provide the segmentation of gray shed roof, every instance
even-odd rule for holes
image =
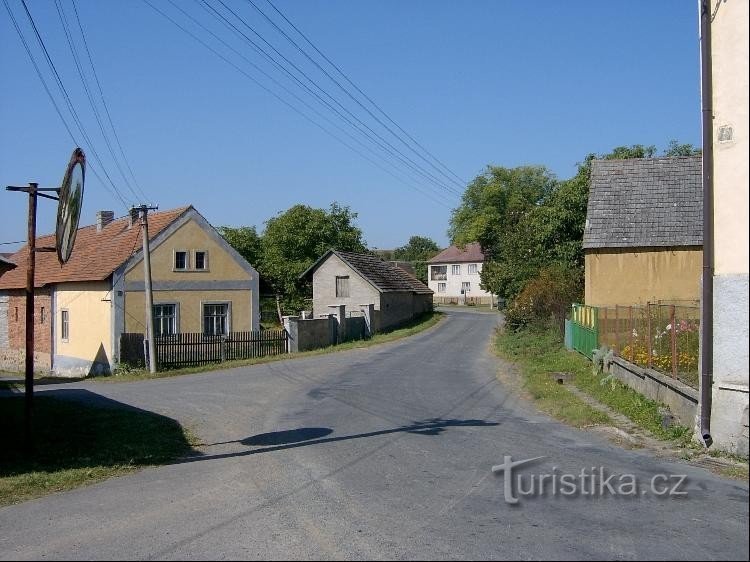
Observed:
[[[591,181],[583,243],[584,248],[702,246],[702,156],[636,159],[610,160],[596,160],[592,162]]]
[[[299,277],[305,278],[312,274],[317,267],[325,261],[330,255],[335,254],[381,292],[412,292],[420,294],[430,294],[434,292],[416,278],[394,264],[386,262],[376,256],[365,254],[329,250]]]

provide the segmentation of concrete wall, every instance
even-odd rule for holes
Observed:
[[[290,353],[307,351],[327,347],[336,344],[337,323],[335,317],[331,316],[330,317],[311,319],[302,319],[295,317],[286,317],[284,326],[288,333],[289,338],[288,340]]]
[[[693,428],[698,407],[698,392],[677,380],[668,377],[653,370],[637,366],[619,357],[615,357],[610,369],[611,373],[619,380],[646,397],[667,405],[681,426]]]
[[[111,333],[112,313],[110,281],[95,282],[64,283],[56,285],[53,295],[55,308],[53,372],[59,376],[81,376],[109,374],[115,363],[115,357]],[[69,317],[69,338],[63,341],[61,323],[63,310],[67,310]]]
[[[700,280],[702,268],[702,249],[694,246],[689,248],[645,248],[636,250],[611,248],[595,250],[586,250],[585,261],[585,304],[593,306],[610,306],[626,304],[638,304],[663,300],[698,300],[700,296]]]
[[[748,189],[749,185],[748,152],[749,87],[748,72],[748,2],[744,0],[730,0],[720,4],[712,24],[713,119],[714,195],[714,322],[713,406],[711,420],[711,433],[716,447],[744,455],[748,455],[748,338],[748,262],[749,258]]]
[[[333,254],[320,265],[313,275],[313,315],[318,316],[331,313],[330,305],[345,305],[347,310],[359,310],[360,304],[375,303],[375,309],[379,310],[381,306],[379,291],[337,256]],[[350,295],[348,298],[336,297],[336,276],[349,276]]]
[[[426,295],[416,294],[409,292],[390,292],[381,294],[381,299],[380,314],[377,316],[378,320],[378,330],[383,331],[392,329],[411,320],[432,309],[432,295]]]
[[[480,283],[481,279],[480,274],[483,266],[483,262],[477,262],[477,274],[469,274],[468,269],[469,263],[445,264],[428,264],[428,287],[433,290],[435,297],[461,297],[462,282],[468,282],[471,284],[470,291],[466,296],[473,297],[486,297],[488,300],[492,295],[480,288]],[[432,279],[432,269],[437,266],[447,266],[447,277],[445,281],[435,280]],[[452,272],[454,264],[460,267],[460,275],[454,275]],[[446,283],[446,288],[445,292],[439,292],[439,283]]]

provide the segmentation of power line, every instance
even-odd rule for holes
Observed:
[[[155,5],[149,0],[142,0],[148,6],[175,26],[221,59],[241,74],[285,105],[343,145],[408,187],[417,191],[439,204],[447,208],[452,208],[450,204],[438,199],[432,193],[425,191],[421,188],[405,181],[388,170],[362,152],[341,139],[325,127],[316,121],[255,78],[224,55],[182,25]]]
[[[394,126],[434,161],[446,171],[441,169],[426,158],[383,122],[364,105],[346,88],[319,64],[282,29],[252,0],[247,0],[258,13],[265,19],[280,33],[300,52],[344,92],[350,98],[356,103],[381,125],[419,157],[452,182],[463,188],[467,183],[427,150],[410,135],[368,96],[332,61],[316,47],[314,43],[291,22],[271,1],[267,0],[268,4],[330,65],[358,92]]]
[[[370,151],[371,149],[360,140],[328,117],[320,112],[291,90],[224,40],[177,4],[174,0],[168,0],[171,5],[198,26],[242,59],[278,87],[321,119],[342,133],[365,150]],[[400,177],[393,174],[371,159],[346,143],[343,143],[349,148],[407,186],[414,187]],[[381,156],[384,162],[392,166],[399,171],[390,161]],[[174,24],[179,26],[175,21],[170,20]],[[442,204],[446,203],[443,201],[436,201]],[[424,194],[425,192],[415,188],[419,191]],[[444,196],[441,192],[439,196]]]
[[[232,9],[222,0],[216,0],[243,25],[262,41],[284,61],[313,86],[359,124],[355,125],[327,102],[305,85],[275,58],[248,36],[239,30],[206,0],[199,0],[239,34],[267,59],[297,82],[301,86],[358,131],[366,136],[383,150],[389,153],[405,165],[442,189],[450,192],[454,195],[459,196],[461,195],[425,169],[365,123],[337,100],[306,73],[271,44],[240,15]],[[370,134],[363,131],[363,126]],[[372,138],[373,134],[378,140]]]
[[[144,199],[147,199],[145,193],[138,182],[121,143],[112,119],[94,63],[92,55],[89,48],[76,4],[76,0],[71,0],[84,47],[86,52],[99,93],[101,101],[103,106],[114,137],[127,168],[139,192],[142,194]]]
[[[75,67],[80,78],[99,129],[110,154],[127,187],[136,199],[141,197],[145,198],[144,194],[139,195],[133,187],[124,172],[114,151],[108,135],[105,130],[99,111],[89,88],[88,81],[82,67],[80,60],[70,29],[67,18],[62,7],[60,0],[54,0],[56,9],[70,50],[73,57]]]
[[[79,131],[88,144],[91,152],[102,169],[102,171],[116,193],[116,195],[127,209],[127,204],[123,196],[112,180],[96,150],[94,145],[87,133],[76,111],[71,99],[57,70],[32,16],[29,10],[25,0],[21,0],[22,5],[32,27],[37,40],[45,56],[47,62],[56,79],[59,88],[64,98]]]
[[[71,139],[76,146],[80,145],[63,115],[43,75],[16,19],[9,5],[7,0],[3,0],[3,2],[15,29],[42,85],[63,125]],[[99,179],[102,184],[110,193],[121,201],[123,205],[127,208],[127,204],[118,191],[110,189],[106,184],[95,168],[89,162],[89,168],[94,175]]]

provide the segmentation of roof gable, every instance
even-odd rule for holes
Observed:
[[[393,264],[384,261],[379,257],[367,254],[329,250],[299,277],[308,278],[324,262],[332,255],[336,256],[379,291],[384,292],[412,292],[420,294],[430,294],[434,293],[427,286],[404,270]]]
[[[583,243],[583,248],[701,246],[703,225],[702,214],[702,156],[612,160],[596,160],[592,162],[591,181]]]
[[[106,279],[117,269],[130,259],[131,255],[142,247],[141,229],[138,225],[129,226],[129,217],[123,217],[110,223],[99,231],[95,225],[80,228],[77,232],[74,248],[69,261],[61,266],[55,252],[37,252],[36,257],[35,287],[42,287],[49,284],[69,282],[92,281],[100,281]],[[18,267],[0,276],[0,289],[16,289],[26,287],[27,247],[25,246],[11,257]],[[149,237],[152,241],[166,228],[193,207],[182,207],[177,209],[149,214]],[[36,241],[37,247],[55,247],[55,234],[38,237]]]

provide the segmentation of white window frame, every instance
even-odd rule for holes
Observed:
[[[179,249],[175,249],[173,253],[173,271],[177,272],[188,271],[190,270],[190,254],[191,254],[189,250]],[[177,268],[177,257],[178,253],[185,253],[185,268]]]
[[[447,292],[447,283],[445,282],[439,282],[437,285],[437,292],[439,293],[443,293]]]
[[[461,289],[463,294],[467,294],[471,292],[471,282],[464,281],[462,284]]]
[[[60,329],[61,339],[62,342],[69,342],[70,338],[70,317],[68,309],[61,309],[61,325]]]
[[[447,265],[430,265],[430,280],[435,281],[445,281],[447,278]]]
[[[179,325],[179,303],[173,302],[158,302],[153,304],[153,319],[155,323],[157,319],[156,307],[173,306],[174,308],[174,332],[170,334],[157,334],[156,327],[153,328],[155,337],[166,337],[176,335],[180,333]],[[163,316],[159,317],[163,319]]]
[[[467,267],[467,273],[470,275],[477,275],[478,273],[478,264],[474,263],[475,264],[468,264]]]
[[[459,264],[455,264],[451,266],[451,271],[453,276],[460,276],[461,274],[461,265]]]
[[[193,271],[209,271],[209,254],[208,250],[202,249],[198,249],[193,251]],[[198,261],[197,257],[199,253],[202,253],[204,257],[204,268],[197,268]]]
[[[200,309],[200,325],[201,333],[206,337],[213,337],[217,335],[228,335],[232,330],[232,317],[231,315],[232,305],[231,301],[202,301]],[[226,306],[226,319],[225,334],[212,334],[206,333],[205,326],[205,306]]]

